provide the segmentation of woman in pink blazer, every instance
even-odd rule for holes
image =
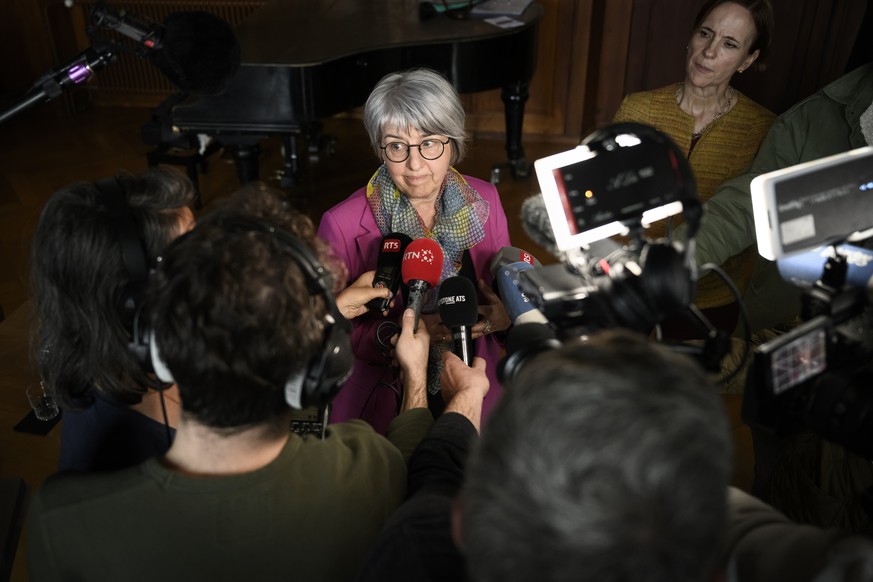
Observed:
[[[488,182],[459,174],[453,167],[464,157],[468,136],[464,128],[465,114],[457,92],[441,75],[425,68],[386,75],[374,88],[364,108],[364,122],[376,155],[383,162],[367,185],[323,214],[318,232],[347,266],[349,281],[376,268],[383,235],[400,231],[413,239],[427,237],[439,242],[445,257],[440,281],[459,274],[477,282],[479,320],[472,328],[476,355],[485,359],[491,386],[484,403],[483,420],[503,392],[495,376],[503,348],[495,333],[506,332],[511,322],[500,300],[491,289],[490,261],[501,248],[511,245],[505,216],[496,187]],[[388,315],[373,312],[355,319],[352,343],[355,354],[354,370],[333,402],[331,422],[361,417],[383,434],[399,408],[399,391],[391,364],[390,346],[380,345],[377,336],[387,339],[392,331],[382,323],[398,320],[404,305],[402,294],[398,294]],[[439,288],[430,289],[421,318],[432,338],[428,369],[429,402],[434,413],[440,413],[439,375],[444,351],[452,350],[451,331],[442,324],[435,306]]]

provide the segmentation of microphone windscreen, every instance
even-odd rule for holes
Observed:
[[[150,52],[149,57],[157,68],[175,85],[183,91],[200,94],[219,94],[225,89],[239,67],[241,57],[239,43],[234,30],[230,24],[217,16],[204,11],[171,12],[164,21],[165,30],[162,39],[161,49]]]
[[[473,281],[463,276],[454,276],[447,279],[440,284],[439,291],[438,308],[443,324],[450,328],[475,325],[478,319],[478,299]]]
[[[520,212],[523,228],[527,235],[536,243],[543,247],[551,253],[556,255],[557,251],[554,234],[542,194],[538,194],[525,199],[522,204]]]
[[[404,253],[401,268],[402,280],[406,284],[414,280],[424,281],[431,287],[438,285],[442,270],[444,257],[440,245],[433,239],[423,237],[414,240],[408,245]]]
[[[518,262],[524,262],[529,264],[534,267],[540,267],[541,263],[530,253],[517,247],[509,246],[500,249],[492,259],[490,266],[490,273],[495,276],[500,268],[506,265]]]

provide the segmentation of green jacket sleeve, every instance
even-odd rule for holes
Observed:
[[[756,244],[756,236],[750,186],[752,179],[761,174],[794,165],[802,161],[805,124],[800,119],[802,112],[777,118],[763,142],[755,159],[746,171],[727,181],[718,188],[714,196],[705,204],[703,218],[696,239],[696,258],[698,266],[707,263],[722,264],[729,258]],[[686,228],[683,224],[676,232],[677,239],[684,240],[686,236]]]

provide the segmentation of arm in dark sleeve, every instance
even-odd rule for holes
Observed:
[[[417,447],[411,459],[408,471],[408,496],[412,497],[418,492],[424,490],[437,491],[454,497],[463,482],[465,464],[471,447],[478,435],[474,426],[467,418],[460,414],[452,412],[446,412],[437,419],[428,435]]]
[[[824,571],[835,571],[865,562],[869,568],[873,558],[873,541],[851,536],[847,532],[794,523],[773,507],[735,488],[730,488],[728,497],[729,509],[728,531],[722,560],[736,579],[745,582],[780,580],[790,580],[798,582],[815,579],[816,575]]]
[[[465,581],[465,564],[461,553],[455,548],[451,533],[451,507],[463,480],[467,452],[477,436],[476,428],[465,416],[447,411],[441,415],[426,438],[417,447],[409,464],[408,477],[408,498],[389,519],[359,573],[356,582],[398,582],[412,580],[423,582],[446,580]]]

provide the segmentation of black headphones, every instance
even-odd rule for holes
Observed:
[[[221,225],[225,230],[236,233],[259,232],[275,236],[289,251],[291,256],[303,272],[309,294],[313,296],[323,295],[327,306],[327,313],[324,318],[324,333],[320,350],[307,364],[304,370],[287,379],[284,388],[286,401],[289,406],[298,409],[314,406],[323,406],[330,402],[351,372],[353,360],[350,338],[351,324],[339,312],[329,286],[329,274],[307,246],[290,232],[259,220],[240,216],[222,220]],[[158,347],[151,337],[147,348],[154,372],[163,382],[174,383],[172,375],[160,356]]]
[[[113,177],[99,180],[94,182],[99,201],[108,209],[108,222],[114,233],[121,251],[123,264],[128,274],[128,282],[123,291],[117,307],[128,336],[128,348],[146,372],[152,372],[148,346],[148,326],[144,324],[149,320],[143,313],[145,292],[149,274],[149,268],[144,245],[140,238],[130,207],[124,197],[122,187],[118,179]]]
[[[651,242],[642,249],[639,261],[641,272],[637,275],[626,269],[611,272],[606,291],[616,309],[615,317],[624,325],[647,333],[658,323],[688,307],[693,301],[697,285],[696,266],[693,254],[694,238],[702,217],[702,205],[697,197],[696,182],[687,158],[669,136],[645,124],[628,122],[610,125],[589,135],[582,143],[593,151],[608,152],[617,147],[616,137],[631,134],[656,150],[673,172],[678,196],[682,204],[683,219],[688,223],[688,241],[684,246],[666,239]]]

